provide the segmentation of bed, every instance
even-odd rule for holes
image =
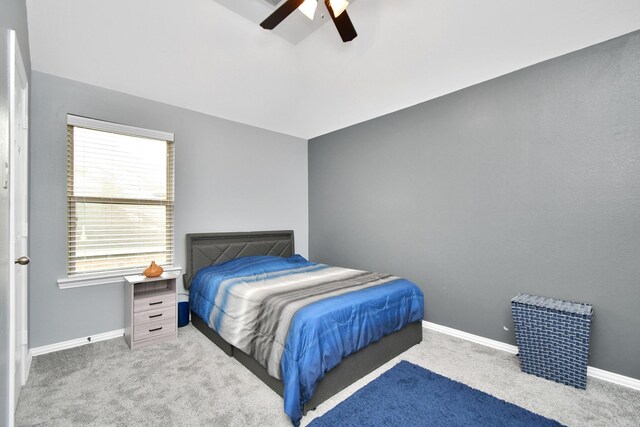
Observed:
[[[417,286],[403,279],[392,276],[346,269],[313,263],[295,254],[293,230],[240,233],[203,233],[186,235],[187,263],[184,278],[185,288],[190,289],[191,323],[228,355],[235,358],[283,398],[285,410],[295,426],[306,412],[422,340],[423,295]],[[316,301],[309,293],[317,294],[320,287],[325,294]],[[257,299],[263,292],[270,303]],[[253,311],[259,321],[247,320]],[[288,295],[298,292],[295,298]]]

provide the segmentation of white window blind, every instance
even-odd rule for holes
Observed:
[[[68,115],[68,151],[67,174],[68,214],[68,275],[117,271],[147,266],[152,260],[161,265],[173,265],[173,227],[174,171],[173,134],[137,128]]]

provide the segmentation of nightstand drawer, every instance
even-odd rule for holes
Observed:
[[[134,302],[134,312],[139,312],[149,310],[153,310],[162,308],[166,308],[170,306],[175,309],[176,297],[175,292],[169,293],[157,294],[146,296],[140,296],[136,295]]]
[[[140,325],[167,319],[170,318],[175,318],[175,305],[171,305],[171,306],[163,308],[143,311],[134,313],[134,325]]]
[[[176,328],[176,320],[175,318],[176,317],[164,320],[141,325],[134,325],[133,341],[138,341],[143,340],[157,336],[175,332]]]

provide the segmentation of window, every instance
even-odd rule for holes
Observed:
[[[173,134],[137,128],[69,115],[67,119],[68,145],[67,180],[68,218],[68,275],[109,272],[146,267],[154,259],[158,265],[173,265],[174,164],[173,143]]]

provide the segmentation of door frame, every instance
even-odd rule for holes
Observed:
[[[10,306],[9,325],[9,378],[10,382],[9,397],[9,425],[14,424],[15,410],[20,388],[26,383],[30,362],[28,351],[28,275],[25,276],[27,284],[21,306],[16,306],[15,266],[14,259],[27,254],[15,254],[15,234],[17,226],[24,227],[23,231],[28,237],[28,152],[29,84],[28,79],[15,31],[11,30],[9,34],[9,173],[5,173],[8,179],[9,195],[9,301]],[[20,114],[24,114],[25,124],[23,131],[23,166],[24,188],[16,189],[14,183],[15,170],[18,166],[14,138],[18,134],[16,117]],[[21,356],[23,363],[21,372],[16,373],[16,324],[23,326],[25,335],[21,339],[27,343]],[[16,86],[19,81],[23,81],[25,85],[24,111],[20,112],[16,111]],[[24,207],[25,223],[16,225],[16,202],[20,201],[21,191],[25,191],[26,201]],[[18,373],[20,384],[15,383]],[[28,252],[28,238],[25,250]],[[5,164],[0,166],[6,168]]]

